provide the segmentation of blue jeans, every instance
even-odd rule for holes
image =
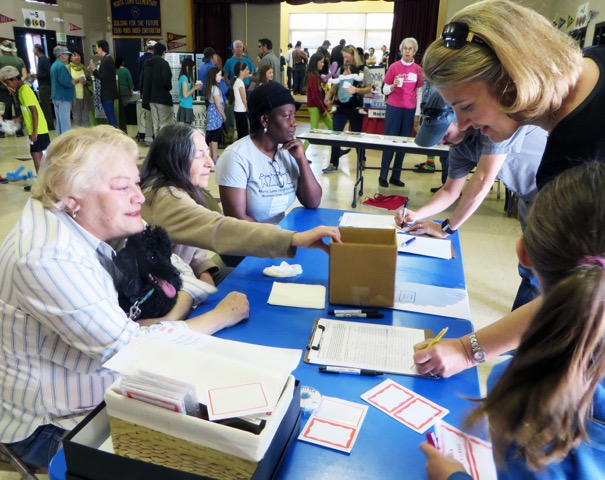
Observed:
[[[387,105],[384,131],[385,135],[403,136],[407,137],[411,136],[414,125],[415,109],[410,109],[391,106]],[[386,181],[388,176],[390,165],[393,157],[394,151],[389,151],[385,150],[382,155],[381,168],[379,178]],[[405,154],[401,152],[395,153],[395,160],[393,164],[393,169],[391,175],[391,179],[396,180],[400,180],[401,174],[401,170]]]
[[[47,468],[51,460],[58,451],[62,441],[66,430],[56,426],[48,424],[39,426],[32,435],[21,441],[12,443],[6,444],[22,461],[30,465],[43,468]]]
[[[102,100],[102,104],[103,110],[107,118],[108,124],[118,129],[118,124],[114,109],[114,100]]]
[[[56,120],[55,124],[57,136],[71,129],[71,121],[70,117],[71,113],[71,102],[69,101],[53,100],[54,107]]]
[[[531,269],[526,268],[519,264],[518,267],[519,274],[522,280],[513,304],[512,311],[522,306],[536,298],[540,294],[538,282]]]

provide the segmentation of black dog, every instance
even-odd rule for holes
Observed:
[[[143,232],[129,237],[126,246],[116,254],[113,261],[124,277],[116,283],[116,288],[119,294],[119,305],[134,320],[161,317],[170,311],[175,305],[178,292],[182,285],[179,271],[170,261],[171,253],[171,243],[165,230],[160,227],[152,227],[148,226]]]

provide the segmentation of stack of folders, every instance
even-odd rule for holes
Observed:
[[[260,433],[281,397],[289,376],[299,363],[301,352],[297,350],[273,348],[225,340],[188,331],[187,334],[161,333],[139,338],[124,348],[103,366],[122,374],[119,390],[123,396],[144,402],[176,412],[227,425],[254,433]]]

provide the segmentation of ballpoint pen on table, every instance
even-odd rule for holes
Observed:
[[[379,371],[365,369],[348,367],[330,366],[319,366],[319,373],[342,374],[340,373],[364,376],[378,376],[383,375],[383,372],[377,372]]]
[[[403,241],[401,245],[403,247],[407,246],[416,240],[416,237],[412,237]]]
[[[330,315],[349,314],[363,314],[361,313],[370,314],[374,314],[381,313],[376,309],[365,309],[361,308],[363,309],[356,309],[344,310],[346,309],[339,310],[341,309],[328,310],[328,314]]]
[[[432,341],[428,344],[427,348],[434,346],[445,334],[448,331],[449,327],[446,327],[442,329],[436,337],[432,339]]]

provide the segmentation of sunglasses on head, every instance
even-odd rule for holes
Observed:
[[[487,43],[481,38],[472,32],[470,30],[468,25],[462,22],[452,22],[444,26],[442,37],[445,47],[449,49],[460,49],[467,43],[472,43],[486,47],[488,47]]]

